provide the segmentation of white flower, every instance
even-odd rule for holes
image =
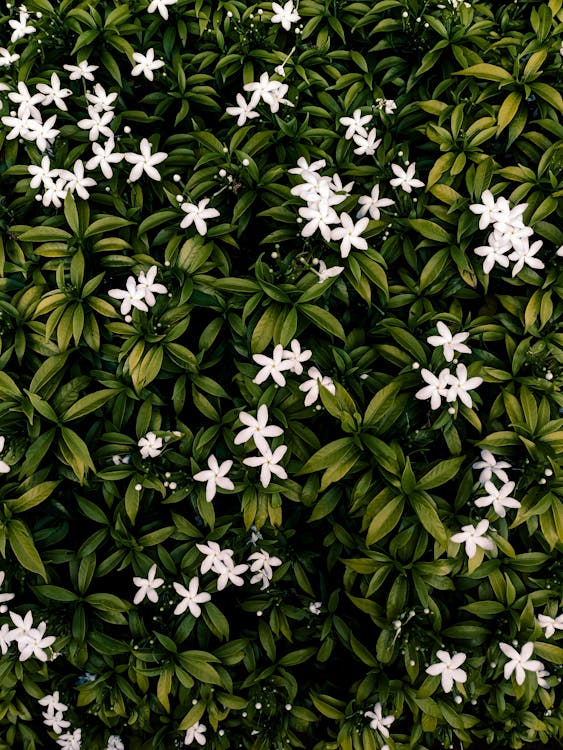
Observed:
[[[272,425],[267,426],[268,418],[268,408],[264,403],[258,409],[256,418],[243,411],[239,413],[239,419],[246,427],[237,434],[234,439],[235,444],[243,444],[252,438],[256,446],[261,453],[269,452],[269,447],[266,438],[279,436],[283,434],[283,428]]]
[[[301,235],[304,237],[312,236],[314,232],[318,229],[323,237],[328,243],[331,239],[331,231],[329,225],[338,223],[339,219],[334,209],[330,206],[328,201],[323,199],[306,207],[299,207],[299,215],[308,220],[308,223],[302,228]]]
[[[46,181],[44,185],[45,189],[42,200],[43,205],[47,207],[52,203],[55,207],[59,208],[62,206],[62,202],[65,198],[67,193],[66,187],[66,181],[61,177],[55,181],[51,180]]]
[[[248,565],[244,564],[235,565],[231,557],[226,557],[221,561],[217,561],[216,566],[218,575],[217,584],[217,590],[220,591],[224,589],[229,582],[230,582],[237,586],[242,586],[244,581],[240,574],[246,572],[248,569]]]
[[[458,543],[465,543],[465,552],[470,560],[475,556],[478,546],[485,550],[494,550],[494,542],[489,538],[484,536],[489,527],[489,521],[483,518],[475,527],[470,524],[462,526],[462,531],[450,537],[451,541]]]
[[[27,24],[29,13],[24,10],[20,10],[19,20],[12,19],[8,21],[9,26],[13,29],[10,40],[13,43],[27,35],[34,33],[36,31],[36,27]]]
[[[374,154],[381,142],[381,139],[377,139],[377,133],[375,128],[373,128],[364,136],[356,133],[352,138],[358,147],[354,149],[354,153],[358,155],[366,155],[370,156]]]
[[[437,377],[425,368],[421,368],[421,374],[422,378],[428,385],[416,392],[415,397],[421,400],[430,399],[430,403],[431,409],[436,410],[441,406],[441,397],[447,398],[449,380],[451,375],[449,368],[443,368]]]
[[[169,15],[167,6],[171,6],[176,4],[177,0],[153,0],[150,4],[147,9],[147,13],[153,14],[158,10],[163,19],[168,20]]]
[[[202,482],[207,482],[206,489],[206,499],[208,502],[212,501],[216,493],[217,486],[227,490],[234,490],[234,484],[226,475],[232,467],[233,460],[226,460],[219,465],[215,456],[211,455],[208,459],[208,470],[200,471],[193,476],[194,480]]]
[[[40,185],[46,185],[59,175],[59,169],[51,169],[49,156],[46,155],[42,157],[41,166],[34,165],[32,164],[28,165],[28,172],[33,176],[30,182],[30,187],[36,189],[40,187]]]
[[[204,734],[206,731],[206,726],[198,722],[196,722],[187,730],[184,742],[185,745],[191,745],[194,741],[202,746],[206,744],[206,739]]]
[[[286,380],[282,373],[283,370],[287,370],[292,368],[292,363],[284,357],[283,345],[279,344],[274,347],[272,359],[262,354],[257,354],[253,355],[253,359],[261,368],[255,377],[252,382],[259,384],[263,383],[270,376],[278,385],[282,387],[286,385]]]
[[[438,321],[437,325],[439,336],[431,336],[427,338],[427,342],[433,346],[443,346],[443,353],[446,361],[451,362],[454,358],[456,351],[462,353],[471,353],[472,350],[462,342],[468,338],[470,334],[466,332],[459,333],[452,336],[451,332],[446,325],[442,321]]]
[[[261,551],[252,553],[248,558],[248,561],[253,561],[250,567],[251,572],[263,571],[266,576],[270,581],[273,576],[273,572],[272,567],[280,566],[282,562],[279,558],[272,556],[264,549],[259,549]]]
[[[298,375],[302,374],[303,368],[302,363],[309,360],[312,355],[312,350],[302,350],[299,342],[297,339],[293,339],[290,343],[290,350],[284,350],[283,355],[284,359],[289,362],[290,368],[289,366],[290,371]]]
[[[364,712],[364,716],[371,719],[370,723],[370,727],[375,730],[380,732],[380,734],[386,738],[388,738],[390,733],[387,727],[388,727],[394,722],[395,718],[393,715],[389,715],[383,718],[382,711],[382,707],[380,702],[376,702],[372,711],[368,711]]]
[[[1,460],[0,461],[0,473],[8,473],[11,468],[8,464]],[[0,436],[0,454],[4,450],[5,440],[5,436]],[[4,578],[4,572],[1,572],[0,585],[1,586],[3,582]]]
[[[509,480],[508,476],[504,470],[512,468],[510,464],[504,461],[497,461],[493,454],[487,450],[481,450],[481,461],[475,462],[472,466],[473,469],[480,469],[482,470],[479,477],[479,481],[482,485],[491,480],[493,474],[503,482],[508,482]]]
[[[55,691],[51,694],[47,694],[42,698],[37,701],[42,706],[46,707],[48,713],[54,713],[65,712],[68,708],[68,706],[60,701],[60,696],[59,691]]]
[[[201,608],[199,604],[207,602],[211,600],[211,595],[206,592],[198,593],[199,585],[199,578],[194,575],[191,579],[187,590],[182,584],[174,582],[173,585],[177,593],[182,597],[182,601],[177,605],[174,611],[176,615],[181,614],[189,608],[191,614],[196,618],[200,616],[201,612]]]
[[[106,750],[125,750],[124,744],[119,735],[111,735],[108,739],[108,744],[107,742]]]
[[[299,385],[299,390],[303,391],[306,395],[304,402],[304,406],[310,406],[318,400],[320,391],[320,385],[324,386],[333,396],[336,392],[336,388],[332,379],[327,376],[322,376],[316,366],[308,369],[308,375],[310,379]]]
[[[514,671],[517,685],[522,685],[525,680],[525,671],[532,671],[537,673],[545,667],[541,661],[531,659],[533,652],[534,644],[531,642],[526,642],[520,652],[507,643],[499,643],[500,650],[510,659],[504,666],[504,678],[508,680]]]
[[[9,614],[12,621],[16,627],[11,630],[11,639],[16,641],[23,637],[26,637],[33,628],[33,613],[29,610],[23,618],[15,612],[10,611]]]
[[[87,170],[92,170],[99,167],[106,178],[110,180],[114,173],[110,164],[118,163],[124,158],[124,154],[115,152],[115,141],[112,136],[104,142],[103,146],[96,142],[92,143],[92,149],[94,156],[86,162],[85,166]]]
[[[297,167],[290,168],[288,171],[291,174],[303,175],[305,172],[312,173],[317,172],[326,166],[326,160],[321,159],[310,164],[306,161],[305,157],[299,157],[297,161]]]
[[[395,100],[388,100],[384,98],[377,98],[376,103],[379,110],[384,110],[385,114],[392,114],[396,110],[397,106]]]
[[[46,712],[42,712],[42,716],[44,717],[44,724],[57,734],[61,734],[63,730],[69,727],[71,723],[67,720],[64,720],[64,715],[60,712],[54,713]]]
[[[16,596],[12,593],[0,593],[0,613],[2,614],[6,612],[9,608],[4,603],[10,601]],[[3,584],[5,579],[5,572],[0,570],[0,588]],[[0,441],[3,442],[4,438],[0,436]],[[0,467],[0,471],[2,471],[1,466]],[[4,464],[1,461],[0,464]]]
[[[459,667],[465,662],[467,655],[463,653],[458,653],[451,657],[447,651],[438,650],[436,654],[440,662],[429,666],[425,672],[431,675],[441,675],[441,682],[444,692],[448,693],[452,690],[454,681],[462,683],[466,682],[467,678],[467,673]]]
[[[63,68],[70,72],[69,80],[78,80],[82,78],[90,81],[94,81],[94,76],[91,74],[100,67],[99,66],[89,65],[88,61],[85,60],[76,65],[63,64]]]
[[[116,299],[122,299],[120,310],[122,315],[127,315],[133,307],[147,313],[149,309],[144,300],[144,288],[139,288],[134,277],[129,275],[126,284],[126,290],[116,289],[112,289],[108,291],[108,295]]]
[[[312,269],[318,276],[318,283],[321,283],[329,278],[335,277],[341,274],[345,269],[344,267],[335,266],[328,268],[326,264],[323,260],[319,260],[318,270]]]
[[[181,209],[187,214],[182,220],[180,224],[180,228],[184,229],[189,227],[194,222],[196,229],[200,235],[204,236],[207,232],[207,225],[205,219],[214,218],[220,215],[218,210],[214,208],[205,208],[210,201],[209,197],[200,200],[197,206],[192,203],[181,203]]]
[[[534,256],[541,248],[543,244],[543,240],[537,240],[530,246],[526,237],[525,243],[518,246],[514,250],[508,257],[508,259],[517,261],[512,270],[512,277],[515,277],[522,269],[525,264],[534,269],[541,269],[545,267],[543,262]]]
[[[20,58],[20,55],[16,53],[11,54],[6,48],[0,47],[0,67],[7,67]]]
[[[38,149],[43,153],[54,140],[60,131],[53,127],[56,121],[56,115],[54,115],[43,122],[37,120],[29,119],[26,124],[27,128],[26,139],[35,141]]]
[[[156,562],[150,568],[146,579],[137,576],[133,577],[133,582],[139,589],[134,598],[134,604],[137,605],[143,601],[146,596],[151,602],[156,603],[159,597],[156,589],[164,583],[164,579],[160,578],[155,578],[157,567]]]
[[[519,508],[522,504],[517,500],[509,496],[515,486],[515,482],[508,482],[499,489],[490,480],[485,483],[485,490],[488,494],[475,500],[476,507],[485,507],[492,505],[494,510],[498,516],[504,518],[506,514],[506,508]]]
[[[289,0],[282,6],[274,1],[272,4],[272,10],[274,14],[271,19],[271,23],[280,23],[285,30],[289,31],[291,28],[291,24],[297,22],[301,19],[294,6],[293,0]]]
[[[505,214],[502,210],[502,203],[499,211],[499,205],[495,200],[491,190],[485,190],[482,194],[481,199],[482,203],[469,205],[469,209],[475,214],[480,215],[479,224],[479,228],[482,230],[486,229],[489,225],[503,218]]]
[[[97,183],[95,179],[84,176],[84,166],[82,160],[79,159],[74,163],[72,172],[65,170],[60,171],[61,176],[65,179],[66,184],[65,187],[72,193],[76,192],[77,195],[84,200],[88,199],[90,194],[87,189],[89,187],[95,186]]]
[[[12,636],[12,632],[9,627],[9,623],[4,623],[0,628],[0,651],[2,655],[6,655],[13,639]]]
[[[81,750],[81,729],[76,729],[71,733],[69,732],[62,735],[57,739],[57,743],[61,746],[62,750]]]
[[[281,86],[281,82],[274,80],[270,80],[267,72],[264,72],[260,77],[259,81],[252,82],[244,85],[243,89],[252,93],[249,107],[254,108],[258,103],[262,99],[266,104],[270,105],[273,100],[273,92]]]
[[[79,120],[77,124],[79,128],[89,131],[89,141],[97,141],[101,135],[113,140],[114,134],[109,125],[114,118],[114,114],[111,110],[101,112],[90,104],[87,109],[89,117]]]
[[[201,553],[205,555],[205,559],[201,564],[200,571],[202,575],[210,570],[216,573],[220,573],[220,566],[225,564],[230,560],[232,561],[233,550],[228,549],[222,550],[219,545],[219,544],[213,541],[209,541],[206,545],[204,544],[197,543],[196,546]]]
[[[557,630],[563,630],[563,613],[555,618],[553,618],[543,614],[539,614],[537,619],[541,628],[545,629],[545,638],[549,639],[555,632]]]
[[[157,437],[154,432],[148,432],[145,437],[141,438],[138,442],[138,446],[141,448],[141,454],[142,458],[152,457],[157,457],[161,453],[163,442],[161,437]]]
[[[556,252],[556,256],[561,257],[563,257],[563,245],[561,245]]]
[[[288,446],[282,445],[276,448],[273,452],[268,448],[262,452],[260,456],[252,456],[243,460],[243,464],[253,467],[261,467],[260,479],[264,488],[268,487],[270,483],[272,473],[282,479],[287,479],[287,474],[284,468],[278,465],[285,454]]]
[[[370,122],[373,116],[369,114],[362,116],[361,109],[356,109],[353,113],[351,117],[346,116],[340,118],[339,122],[348,128],[345,134],[345,139],[349,140],[352,139],[355,134],[359,135],[364,138],[366,138],[368,134],[364,125]]]
[[[118,92],[107,93],[102,85],[97,82],[94,87],[94,94],[88,91],[86,94],[86,98],[97,112],[111,111],[114,107],[113,102],[118,98]]]
[[[341,241],[340,250],[342,258],[347,258],[352,247],[361,250],[365,250],[369,247],[366,240],[360,236],[367,226],[370,220],[367,217],[360,219],[355,223],[348,214],[344,212],[339,217],[342,226],[336,228],[331,231],[331,241]]]
[[[161,181],[161,176],[154,166],[168,158],[168,154],[164,152],[159,152],[152,154],[152,146],[150,142],[147,138],[142,138],[140,145],[140,154],[128,153],[124,155],[127,162],[135,164],[129,176],[130,181],[134,182],[139,179],[144,171],[151,179]]]
[[[138,277],[137,290],[141,290],[143,293],[145,301],[149,307],[155,306],[156,300],[154,294],[165,294],[169,290],[163,285],[158,283],[154,283],[157,271],[157,265],[152,265],[147,272],[141,271]]]
[[[416,167],[416,163],[412,162],[408,167],[406,171],[402,169],[399,165],[391,164],[391,168],[396,177],[390,180],[390,185],[394,187],[401,187],[405,192],[410,193],[413,188],[422,187],[425,185],[421,180],[414,178]]]
[[[322,602],[318,601],[314,601],[316,602],[310,602],[308,608],[311,613],[315,615],[319,615],[321,610],[322,604]]]
[[[279,85],[272,91],[270,95],[271,99],[269,102],[270,109],[272,113],[278,112],[281,104],[288,106],[294,107],[295,106],[290,100],[283,98],[289,89],[288,85],[283,83],[279,83]]]
[[[358,200],[358,202],[361,207],[357,214],[357,218],[363,218],[368,212],[372,219],[376,221],[380,219],[380,213],[379,208],[393,205],[394,201],[390,199],[386,198],[379,199],[379,185],[375,185],[372,190],[370,196],[361,196]]]
[[[31,118],[41,119],[41,113],[35,104],[42,103],[44,98],[42,94],[40,93],[32,95],[27,86],[22,80],[17,83],[18,92],[10,92],[7,97],[13,102],[18,104],[18,117],[22,118],[33,117]]]
[[[469,408],[472,408],[472,399],[467,391],[477,388],[484,380],[480,377],[474,377],[467,380],[467,369],[465,365],[461,363],[456,366],[456,375],[450,374],[448,379],[449,385],[449,389],[447,395],[447,401],[451,402],[458,399]]]
[[[251,103],[246,102],[245,98],[239,93],[236,94],[237,107],[232,106],[226,108],[226,113],[236,117],[238,117],[237,126],[241,127],[246,123],[247,119],[252,119],[259,116],[259,113],[252,107]]]
[[[143,74],[149,81],[153,81],[154,78],[153,71],[159,69],[165,65],[164,61],[160,60],[155,60],[154,48],[148,48],[146,55],[136,52],[133,53],[133,59],[138,64],[134,66],[131,73],[134,77]]]
[[[45,636],[46,622],[40,622],[37,628],[32,628],[25,634],[20,635],[17,639],[20,655],[19,657],[20,661],[24,661],[33,656],[43,662],[47,661],[48,657],[44,649],[51,646],[56,640],[55,636]]]
[[[478,255],[485,258],[483,265],[483,272],[489,274],[496,263],[505,268],[509,266],[509,260],[505,253],[512,249],[511,243],[506,241],[506,236],[495,230],[487,238],[488,245],[482,246],[475,248],[474,252]]]
[[[60,79],[56,72],[51,74],[50,85],[42,83],[37,84],[37,89],[42,96],[41,104],[46,107],[53,102],[58,109],[65,111],[68,109],[64,99],[71,95],[72,91],[67,88],[61,88],[61,84]]]

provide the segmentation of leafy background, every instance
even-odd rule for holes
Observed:
[[[537,625],[536,614],[561,611],[562,428],[561,233],[561,1],[460,4],[391,0],[372,3],[300,0],[300,34],[269,22],[271,4],[178,0],[166,22],[143,2],[29,0],[35,33],[11,44],[9,22],[19,11],[5,4],[0,19],[0,43],[21,57],[0,71],[6,85],[49,83],[53,71],[72,89],[68,112],[58,111],[52,163],[63,169],[91,156],[88,134],[75,124],[86,112],[85,81],[70,81],[62,65],[87,59],[99,66],[94,79],[118,96],[112,127],[119,150],[137,152],[142,137],[169,157],[158,166],[162,180],[128,181],[130,166],[117,164],[109,181],[98,173],[89,200],[69,196],[60,209],[37,202],[27,169],[43,156],[32,142],[6,138],[10,128],[1,125],[0,423],[10,470],[0,484],[0,548],[14,612],[32,611],[57,638],[55,661],[20,660],[14,648],[0,658],[0,748],[58,747],[42,723],[39,698],[58,689],[87,748],[105,748],[109,734],[120,734],[127,748],[175,748],[197,720],[207,725],[207,746],[217,748],[432,748],[478,742],[517,748],[532,740],[556,744],[563,734],[560,685],[563,650]],[[351,213],[376,183],[396,204],[364,231],[370,248],[341,259],[336,243],[301,235],[292,169],[299,158],[327,160],[324,172],[354,183],[353,196],[339,207]],[[486,239],[469,207],[488,189],[526,207],[525,221],[543,243],[541,272],[526,267],[514,278],[500,268],[487,275],[473,249]],[[212,574],[200,578],[213,597],[199,618],[174,615],[174,581],[186,583],[199,571],[201,556],[194,544],[208,540],[232,549],[237,563],[261,547],[283,560],[266,591],[248,583],[216,592]],[[495,523],[496,553],[470,561],[448,538],[475,518],[476,462],[483,448],[510,462],[520,509]],[[434,411],[414,396],[423,383],[414,363],[437,372],[442,355],[425,342],[439,320],[470,334],[470,373],[483,378],[472,408]],[[240,411],[254,412],[261,403],[284,431],[286,479],[264,487],[242,462],[250,448],[233,444]],[[309,362],[336,383],[335,396],[323,389],[321,410],[303,405],[302,378],[288,374],[286,387],[252,383],[258,370],[251,356],[296,339],[314,354]],[[259,107],[260,117],[240,127],[225,111],[244,86],[283,63],[292,107]],[[126,323],[107,292],[154,264],[169,293]],[[552,676],[544,689],[529,675],[523,687],[504,679],[498,642],[531,642]],[[468,653],[469,682],[452,697],[424,670],[440,647]],[[381,144],[373,156],[356,156],[339,120],[358,108],[373,114]],[[234,461],[235,490],[206,503],[203,485],[193,480],[212,454]],[[178,194],[195,203],[208,196],[220,214],[203,237],[192,227],[182,231]],[[133,605],[133,576],[145,576],[154,562],[165,581],[158,604]],[[425,187],[410,194],[390,188],[391,164],[412,161]],[[151,80],[131,75],[133,53],[151,48],[166,63]],[[364,714],[378,700],[395,719],[389,740],[372,731]],[[168,440],[160,457],[142,459],[137,443],[149,430]],[[345,267],[342,276],[318,283],[316,258]],[[396,100],[397,110],[388,116],[374,104],[379,97]],[[112,456],[132,456],[128,464],[114,465]],[[13,106],[2,91],[3,115]]]

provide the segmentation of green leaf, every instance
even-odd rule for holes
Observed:
[[[98,409],[112,398],[113,398],[119,393],[114,389],[105,389],[89,394],[81,398],[77,401],[64,412],[61,418],[62,422],[68,422],[86,415]]]
[[[366,536],[366,543],[369,547],[374,544],[385,536],[398,524],[401,519],[405,503],[405,495],[398,495],[388,502],[374,517],[371,521]]]
[[[435,222],[425,219],[407,219],[403,222],[412,228],[427,239],[442,243],[450,243],[453,239],[451,234],[440,225]]]
[[[324,469],[338,462],[342,456],[346,454],[351,446],[355,446],[353,438],[340,438],[325,445],[313,454],[296,474],[300,475],[309,473]]]
[[[40,504],[51,495],[55,488],[59,485],[61,480],[49,481],[40,483],[31,488],[15,499],[6,501],[7,506],[11,511],[16,513],[23,512]]]
[[[346,339],[346,335],[342,326],[335,316],[317,305],[306,303],[298,305],[300,314],[301,313],[310,320],[322,330],[329,334],[337,337],[344,341]]]
[[[442,485],[454,478],[457,474],[466,457],[463,456],[445,460],[440,462],[423,475],[416,484],[416,488],[420,490],[428,490]]]
[[[473,65],[463,70],[452,73],[456,75],[473,76],[479,79],[499,82],[502,81],[512,81],[513,79],[510,73],[503,68],[498,66],[486,63],[478,63],[480,64]]]
[[[40,575],[46,582],[47,574],[44,565],[34,543],[32,534],[26,524],[20,520],[12,519],[7,525],[7,537],[13,552],[21,565],[26,569]]]

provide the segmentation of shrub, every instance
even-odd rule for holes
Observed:
[[[25,7],[6,4],[0,24],[1,113],[0,440],[1,445],[0,748],[166,749],[181,746],[366,750],[460,747],[482,740],[492,747],[561,740],[561,552],[563,540],[561,264],[562,0],[505,2],[300,0],[299,5],[205,0],[29,0]]]

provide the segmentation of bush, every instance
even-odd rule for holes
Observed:
[[[179,747],[356,750],[462,747],[478,741],[516,749],[533,740],[554,746],[563,735],[561,700],[561,552],[563,540],[562,299],[561,162],[562,0],[505,2],[301,0],[284,4],[205,0],[30,0],[25,7],[6,4],[0,25],[1,108],[0,447],[1,453],[0,748],[136,749]]]

